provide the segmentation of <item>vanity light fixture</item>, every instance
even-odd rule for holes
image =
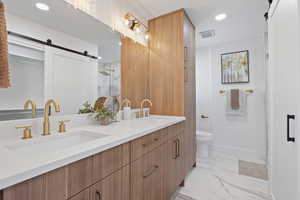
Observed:
[[[224,13],[222,13],[215,16],[215,18],[216,21],[222,21],[226,19],[227,17],[228,16]]]
[[[142,33],[144,34],[148,32],[148,27],[136,18],[136,17],[129,13],[127,13],[124,17],[124,22],[127,27],[131,30],[135,32],[136,34],[140,34]]]
[[[39,2],[35,4],[36,8],[37,8],[43,11],[49,11],[50,9],[49,5],[46,4],[41,2]]]

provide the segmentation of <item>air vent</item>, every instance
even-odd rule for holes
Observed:
[[[206,30],[208,31],[199,32],[200,35],[202,39],[205,39],[213,37],[216,35],[215,30]]]

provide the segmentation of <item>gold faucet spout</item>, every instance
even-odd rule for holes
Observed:
[[[30,100],[28,100],[24,105],[24,110],[28,110],[30,105],[32,109],[32,118],[36,118],[37,112],[36,103],[34,101]]]
[[[143,117],[144,117],[144,111],[143,113],[144,105],[145,103],[149,103],[152,108],[152,104],[153,105],[151,100],[149,99],[144,99],[141,103],[140,112],[140,116]]]
[[[53,105],[55,109],[55,112],[60,112],[60,107],[59,103],[55,100],[53,99],[51,99],[47,101],[44,108],[44,117],[43,130],[43,134],[41,135],[45,136],[50,135],[50,125],[49,118],[50,110],[50,106]]]

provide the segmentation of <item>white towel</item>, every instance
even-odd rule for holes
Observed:
[[[226,111],[227,115],[234,116],[246,116],[247,112],[247,95],[243,90],[239,90],[239,109],[236,110],[232,109],[231,102],[231,90],[227,90],[225,94],[226,96]]]

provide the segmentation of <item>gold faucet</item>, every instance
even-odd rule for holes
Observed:
[[[41,135],[45,136],[50,135],[50,124],[49,120],[50,108],[51,105],[54,105],[55,109],[56,112],[60,112],[60,106],[58,102],[52,99],[50,100],[48,100],[45,105],[44,111],[44,115],[43,130],[43,134]]]
[[[37,109],[36,108],[36,103],[34,101],[30,100],[28,100],[24,105],[24,110],[28,110],[29,109],[29,105],[31,105],[32,111],[32,118],[36,118]]]
[[[125,99],[121,102],[120,106],[123,107],[125,103],[126,108],[127,107],[131,107],[131,101],[130,100],[126,98],[127,99]]]
[[[153,104],[152,104],[151,100],[147,99],[144,99],[141,103],[140,114],[140,118],[143,118],[144,116],[143,108],[145,107],[143,107],[146,102],[148,102],[150,104],[151,108]],[[146,112],[146,117],[150,116],[149,115],[149,113],[147,114]]]

